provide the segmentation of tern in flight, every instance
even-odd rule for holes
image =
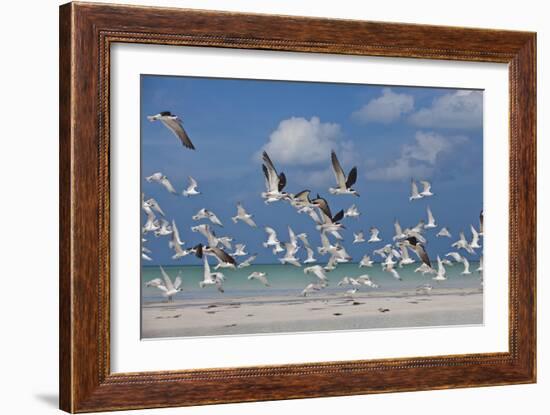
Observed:
[[[344,216],[344,217],[357,218],[360,216],[360,213],[355,204],[353,204],[345,211]]]
[[[314,251],[311,246],[310,244],[306,233],[301,233],[296,236],[302,241],[303,246],[307,253],[307,258],[304,262],[304,264],[306,264],[313,263],[317,261],[315,257],[314,256]]]
[[[286,176],[282,171],[279,175],[276,169],[268,154],[264,151],[262,155],[263,163],[262,168],[265,178],[266,191],[261,193],[262,198],[264,198],[266,204],[272,203],[283,199],[288,200],[290,199],[289,195],[285,192],[282,191],[286,185]]]
[[[172,184],[167,177],[167,176],[160,172],[157,172],[145,178],[146,181],[151,183],[152,182],[158,183],[162,185],[167,191],[173,194],[177,194],[176,190],[175,189]]]
[[[429,206],[427,208],[428,223],[424,224],[424,229],[432,229],[437,227],[437,225],[435,219]]]
[[[443,263],[439,256],[437,256],[438,266],[437,272],[436,276],[432,278],[434,280],[440,282],[438,281],[443,281],[447,279],[446,276],[446,271]]]
[[[467,251],[468,253],[473,254],[475,253],[474,249],[472,248],[466,239],[463,231],[462,230],[459,234],[459,240],[458,240],[451,245],[453,247],[459,249],[463,249]]]
[[[182,194],[186,197],[194,196],[196,195],[200,195],[201,193],[195,189],[199,186],[197,182],[193,177],[189,176],[188,178],[189,182],[187,189],[183,190]]]
[[[411,194],[409,198],[409,201],[416,200],[423,198],[423,195],[420,194],[418,190],[418,187],[414,179],[411,179]]]
[[[336,179],[337,188],[329,188],[329,192],[336,195],[351,194],[357,196],[359,196],[358,192],[351,187],[356,183],[357,177],[357,167],[354,166],[346,176],[339,162],[335,152],[332,150],[331,155],[332,168]]]
[[[257,226],[253,219],[253,215],[248,213],[247,212],[241,203],[239,202],[237,205],[237,215],[232,217],[232,221],[236,224],[239,220],[254,228],[258,227]]]
[[[248,255],[245,248],[246,248],[246,245],[244,244],[236,244],[235,246],[235,250],[231,255],[234,257],[240,256],[244,256]]]
[[[308,267],[304,268],[304,274],[309,274],[311,273],[315,275],[320,281],[325,283],[328,282],[328,278],[322,266],[318,265]]]
[[[421,180],[420,183],[422,184],[423,188],[422,192],[419,194],[423,197],[427,197],[435,195],[431,192],[431,183],[425,180]]]
[[[265,248],[269,247],[273,247],[273,253],[276,254],[284,251],[281,245],[281,242],[278,240],[276,231],[272,228],[268,227],[263,228],[268,235],[268,240],[262,244]]]
[[[359,268],[364,267],[372,267],[374,262],[371,259],[369,255],[364,255],[359,264]]]
[[[360,231],[356,233],[353,233],[354,238],[353,243],[353,244],[362,243],[366,241],[364,237],[364,235],[363,231]]]
[[[405,242],[406,245],[412,248],[420,260],[428,266],[431,267],[431,263],[428,255],[422,243],[415,237],[413,236],[406,239]]]
[[[444,227],[440,229],[440,230],[436,235],[436,237],[446,237],[451,238],[452,236],[448,229],[445,227]]]
[[[481,247],[479,244],[479,238],[480,234],[479,233],[473,226],[474,225],[470,225],[470,229],[472,234],[472,240],[470,243],[470,247],[476,249]]]
[[[204,267],[203,272],[203,280],[199,282],[199,287],[204,288],[205,286],[214,285],[216,286],[219,292],[224,293],[223,285],[223,281],[225,280],[224,274],[220,272],[216,272],[212,273],[206,255],[203,258]]]
[[[340,222],[344,216],[344,212],[345,211],[341,210],[333,216],[327,201],[323,198],[318,195],[317,194],[317,198],[312,201],[312,204],[316,206],[319,210],[321,214],[322,221],[317,227],[318,230],[328,232],[338,231],[345,228]]]
[[[248,280],[252,280],[254,279],[260,281],[264,286],[269,287],[271,287],[267,278],[267,274],[264,272],[259,272],[257,271],[252,273],[248,276]]]
[[[213,212],[208,210],[204,208],[203,208],[198,211],[196,215],[192,216],[192,220],[197,221],[202,219],[206,219],[210,220],[213,224],[223,227],[222,223],[219,219]]]
[[[167,298],[167,301],[172,301],[174,296],[178,293],[182,291],[181,285],[182,281],[181,277],[178,274],[173,283],[169,275],[165,271],[161,265],[160,268],[161,274],[164,279],[157,278],[148,282],[145,286],[151,287],[155,287],[161,290],[164,297]]]
[[[257,256],[257,254],[253,254],[245,260],[240,263],[237,267],[237,268],[241,269],[250,266]]]
[[[368,241],[366,242],[371,243],[373,243],[382,241],[383,240],[379,238],[379,232],[378,228],[374,227],[371,227],[370,230],[370,235],[371,235]]]
[[[309,294],[317,292],[321,290],[326,287],[326,284],[322,283],[309,283],[300,294],[305,297]]]
[[[182,144],[187,148],[195,150],[195,148],[188,135],[184,129],[183,124],[181,120],[178,116],[172,114],[168,111],[163,111],[158,114],[146,117],[152,122],[157,121],[161,121],[163,125],[169,129],[175,136],[179,138]]]

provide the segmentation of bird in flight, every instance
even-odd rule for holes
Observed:
[[[152,122],[157,121],[161,121],[163,125],[169,129],[175,136],[179,138],[182,144],[187,148],[194,150],[195,148],[184,128],[181,120],[178,116],[174,115],[169,111],[164,111],[154,115],[146,117]]]
[[[346,176],[339,162],[335,152],[332,150],[331,155],[332,168],[336,179],[337,188],[329,188],[329,192],[336,195],[349,194],[359,196],[358,192],[351,187],[356,183],[357,177],[357,167],[354,166]]]

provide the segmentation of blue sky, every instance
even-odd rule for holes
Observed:
[[[186,248],[204,240],[199,234],[190,232],[190,227],[198,223],[190,218],[202,207],[214,211],[225,225],[222,229],[212,224],[218,236],[228,235],[247,246],[247,252],[259,254],[257,263],[272,263],[276,261],[270,250],[260,246],[266,237],[263,226],[271,226],[278,232],[281,242],[289,239],[286,228],[289,223],[296,232],[307,232],[313,245],[320,242],[312,221],[307,216],[298,214],[286,203],[264,204],[260,196],[265,184],[258,155],[266,149],[279,171],[284,171],[287,177],[287,192],[296,193],[306,188],[327,198],[334,213],[355,203],[362,213],[358,220],[346,218],[345,246],[357,262],[363,254],[392,241],[394,219],[398,217],[403,227],[413,226],[426,216],[426,206],[430,206],[439,225],[448,227],[453,235],[452,240],[435,238],[436,229],[428,231],[427,249],[431,257],[448,252],[450,243],[458,238],[458,231],[464,229],[470,238],[469,225],[477,226],[483,198],[483,165],[482,92],[450,89],[299,82],[222,79],[141,75],[141,125],[142,191],[159,202],[169,219],[175,218]],[[361,196],[332,196],[327,191],[335,182],[330,166],[330,152],[333,148],[336,152],[345,171],[357,165],[359,177],[355,186]],[[150,123],[145,116],[168,110],[180,116],[197,151],[186,150],[172,133],[158,122]],[[165,173],[180,193],[187,185],[187,176],[196,177],[202,195],[189,198],[169,194],[160,185],[147,182],[142,178],[158,171]],[[147,247],[153,251],[153,261],[143,264],[200,264],[198,260],[189,256],[177,262],[172,261],[166,238],[156,238],[149,233]],[[435,196],[412,202],[408,200],[411,178],[432,180]],[[353,231],[364,230],[366,234],[372,225],[381,229],[382,243],[352,245]],[[235,215],[238,200],[254,215],[259,228],[253,229],[242,223],[233,224],[230,217]]]

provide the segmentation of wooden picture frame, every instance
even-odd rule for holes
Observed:
[[[60,408],[69,412],[84,412],[329,396],[528,383],[536,381],[536,33],[342,20],[97,4],[71,3],[60,7]],[[509,327],[509,352],[412,358],[295,364],[276,366],[135,373],[111,373],[110,368],[109,201],[109,92],[110,46],[118,42],[285,51],[505,63],[509,65],[510,144]]]

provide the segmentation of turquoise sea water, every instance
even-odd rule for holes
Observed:
[[[225,292],[221,293],[213,286],[200,288],[199,283],[202,279],[203,271],[203,266],[163,266],[173,280],[181,271],[183,291],[177,294],[174,299],[180,301],[187,299],[207,299],[222,298],[227,299],[236,298],[282,296],[298,296],[307,284],[319,281],[311,274],[304,274],[303,267],[299,268],[291,265],[271,264],[255,264],[247,268],[234,270],[230,269],[220,269],[226,278],[224,285]],[[361,287],[361,292],[395,292],[413,290],[421,284],[430,283],[434,288],[434,292],[438,289],[478,289],[480,285],[480,275],[476,270],[480,264],[476,261],[470,261],[471,275],[459,275],[463,270],[462,263],[446,267],[448,280],[440,282],[432,281],[433,275],[423,274],[413,272],[419,265],[418,263],[405,266],[397,269],[403,280],[399,281],[386,272],[382,270],[380,264],[375,264],[370,268],[358,268],[357,264],[350,263],[338,265],[336,269],[328,273],[329,285],[322,292],[329,293],[343,293],[352,287],[348,286],[337,287],[337,283],[345,276],[354,277],[366,274],[381,287],[374,289],[367,287]],[[145,286],[146,282],[161,276],[159,266],[143,266],[141,273],[141,285],[142,301],[145,303],[165,301],[158,289]],[[247,280],[248,275],[255,271],[265,272],[270,283],[271,287],[266,287],[257,280]]]

